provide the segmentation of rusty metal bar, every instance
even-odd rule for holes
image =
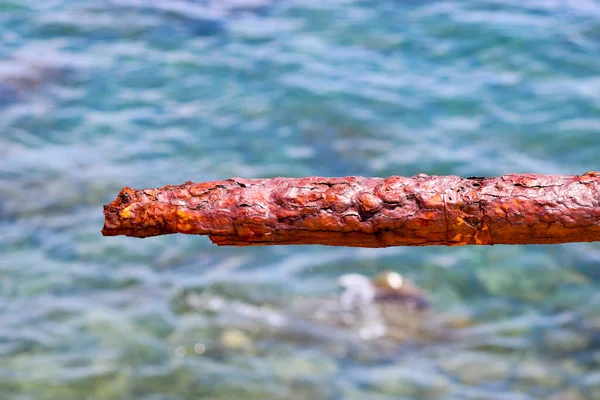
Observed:
[[[376,178],[352,177],[330,178],[321,177],[254,179],[233,178],[228,180],[200,183],[189,182],[182,185],[140,190],[124,188],[114,201],[104,207],[105,223],[102,233],[106,236],[123,235],[144,237],[175,233],[206,235],[216,244],[242,246],[253,245],[314,244],[338,246],[371,247],[438,245],[547,244],[600,241],[600,173],[590,172],[579,176],[555,176],[531,174],[518,174],[490,177],[427,176]]]

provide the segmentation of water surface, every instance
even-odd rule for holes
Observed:
[[[138,188],[233,177],[449,174],[480,176],[517,172],[572,174],[598,169],[600,118],[600,3],[596,1],[357,1],[231,0],[227,1],[157,0],[0,0],[0,385],[1,398],[18,399],[380,399],[591,399],[600,397],[600,246],[593,244],[475,248],[404,248],[375,250],[314,247],[216,248],[206,238],[178,236],[143,239],[101,237],[102,205],[112,200],[124,185]],[[336,296],[336,278],[353,271],[371,276],[387,268],[402,273],[430,292],[436,316],[470,321],[454,339],[392,341],[361,338],[359,330],[315,318],[314,312]]]

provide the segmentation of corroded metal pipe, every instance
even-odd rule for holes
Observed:
[[[558,176],[530,174],[518,174],[490,177],[427,176],[376,178],[353,177],[331,178],[319,177],[255,179],[234,178],[226,180],[202,183],[188,182],[182,185],[140,190],[124,188],[114,201],[104,207],[105,223],[102,232],[105,236],[123,235],[144,237],[175,233],[208,235],[214,244],[236,246],[290,244],[316,244],[338,246],[371,247],[439,245],[548,244],[600,241],[600,173],[590,172],[582,175]]]

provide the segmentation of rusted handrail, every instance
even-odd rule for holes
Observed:
[[[188,183],[160,188],[139,190],[124,188],[114,201],[104,207],[105,223],[102,233],[107,236],[122,235],[144,237],[175,233],[206,235],[216,244],[242,246],[252,245],[313,244],[340,246],[371,247],[439,245],[546,244],[600,241],[600,173],[590,172],[582,175],[558,176],[530,174],[518,174],[490,177],[427,176],[376,178],[352,177],[330,178],[321,177],[254,179],[235,178],[205,183]]]

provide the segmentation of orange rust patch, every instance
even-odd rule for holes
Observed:
[[[124,218],[129,219],[127,218],[132,218],[133,214],[132,210],[133,206],[134,205],[129,205],[121,211],[121,217]]]
[[[376,210],[382,206],[382,200],[378,197],[370,193],[364,192],[357,197],[363,209],[370,212]]]

